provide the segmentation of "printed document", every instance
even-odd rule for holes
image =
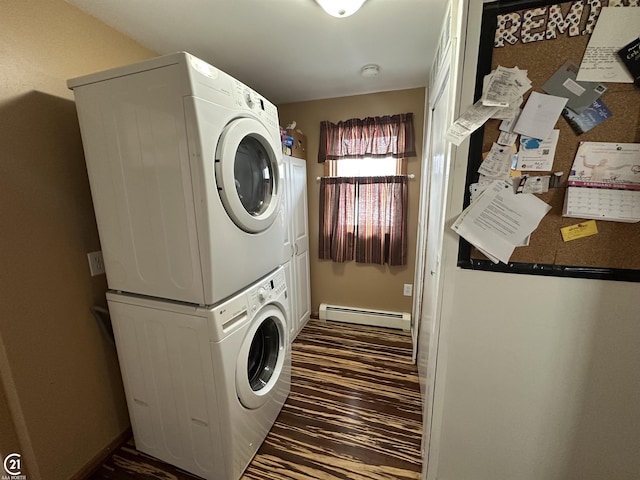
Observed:
[[[520,147],[516,169],[527,171],[552,171],[557,143],[559,139],[559,129],[554,129],[549,137],[542,141],[521,135],[520,142]]]
[[[537,227],[542,219],[552,207],[533,195],[525,194],[515,194],[512,181],[495,180],[488,189],[481,194],[475,202],[465,209],[451,228],[495,262],[500,261],[508,263],[515,247],[523,242]]]
[[[548,138],[551,134],[553,129],[568,100],[567,98],[543,94],[534,91],[530,95],[528,100],[512,132],[542,140]]]

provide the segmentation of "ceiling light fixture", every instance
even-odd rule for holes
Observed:
[[[361,72],[362,77],[368,78],[372,78],[377,76],[379,73],[380,68],[378,65],[374,64],[369,64],[362,67]]]
[[[361,7],[365,0],[315,0],[328,14],[338,18],[342,18],[347,17],[353,14]]]

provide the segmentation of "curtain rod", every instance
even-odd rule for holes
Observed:
[[[410,179],[414,179],[416,175],[412,174],[407,174],[405,175],[391,175],[394,176],[405,176],[409,178]],[[315,178],[317,179],[315,180],[319,181],[323,178],[340,178],[336,176],[331,176],[321,177],[319,176]]]

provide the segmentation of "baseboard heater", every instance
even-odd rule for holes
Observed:
[[[325,304],[321,303],[319,310],[319,318],[322,320],[336,321],[340,322],[398,329],[409,331],[411,327],[411,317],[410,313],[393,312],[369,309],[363,309],[351,307]]]

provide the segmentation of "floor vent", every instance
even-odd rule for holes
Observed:
[[[334,305],[330,305],[322,303],[319,310],[319,319],[325,320],[359,324],[398,329],[409,331],[411,326],[411,317],[410,313],[393,312],[369,309],[362,309],[350,307]]]

